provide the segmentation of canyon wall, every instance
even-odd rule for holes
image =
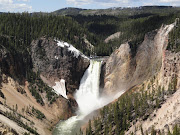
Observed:
[[[138,121],[134,122],[130,128],[126,131],[125,135],[129,135],[132,132],[137,135],[141,135],[142,134],[142,130],[143,128],[143,132],[149,135],[150,135],[153,128],[159,133],[160,132],[164,135],[168,135],[169,131],[173,132],[172,131],[175,126],[180,124],[180,99],[179,101],[180,93],[180,52],[177,52],[177,53],[166,50],[162,58],[162,65],[160,70],[156,75],[145,81],[135,89],[140,91],[142,88],[147,92],[160,89],[165,91],[165,93],[171,92],[173,93],[172,95],[164,94],[167,96],[164,96],[164,101],[163,101],[158,109],[154,109],[152,113],[150,114],[146,120],[139,119]],[[159,99],[163,98],[161,94],[158,98]]]
[[[174,25],[175,24],[171,24],[171,25],[162,26],[159,30],[155,30],[146,34],[144,40],[139,46],[136,51],[137,52],[133,52],[129,43],[123,44],[116,50],[114,52],[109,58],[104,66],[103,70],[104,74],[104,89],[103,94],[110,95],[116,93],[120,91],[125,91],[130,88],[136,85],[141,83],[151,77],[155,75],[156,72],[160,70],[162,63],[162,57],[164,54],[164,52],[168,43],[168,33],[173,29]]]
[[[30,133],[45,135],[51,134],[52,131],[55,124],[61,120],[67,119],[73,115],[77,107],[77,103],[72,96],[75,90],[79,88],[80,81],[85,71],[88,67],[90,63],[89,59],[85,56],[79,51],[71,45],[65,42],[55,40],[55,39],[43,37],[35,40],[31,43],[31,50],[28,50],[30,54],[23,54],[20,52],[11,52],[6,48],[2,45],[0,45],[0,123],[5,124],[1,127],[7,127],[8,132],[14,132],[19,134]],[[65,80],[64,85],[68,98],[67,99],[62,96],[58,93],[54,96],[54,100],[48,100],[48,93],[51,97],[51,93],[55,93],[57,90],[62,89],[61,85],[57,84],[57,89],[47,92],[43,89],[50,89],[50,87],[56,86],[57,82],[61,82],[61,79]],[[33,81],[29,82],[28,81],[29,78],[35,78]],[[43,105],[38,102],[42,97]],[[7,132],[6,130],[2,129],[1,133]],[[35,73],[32,73],[32,68]],[[42,78],[43,82],[41,80]]]
[[[51,86],[55,86],[55,82],[59,82],[61,80],[59,79],[64,79],[66,83],[66,87],[67,91],[69,94],[73,94],[75,90],[79,88],[80,81],[85,71],[88,67],[90,63],[89,59],[77,50],[75,48],[71,50],[68,50],[72,48],[72,45],[68,44],[69,43],[53,40],[55,39],[49,38],[47,39],[42,37],[42,38],[36,40],[32,42],[31,46],[32,46],[31,50],[32,54],[32,61],[34,66],[34,70],[40,72],[41,76],[41,79],[46,83]],[[58,41],[59,42],[59,46],[58,43]]]

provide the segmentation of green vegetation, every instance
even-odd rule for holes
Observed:
[[[30,135],[30,133],[25,132],[24,135]]]
[[[176,26],[173,30],[173,31],[170,32],[169,36],[169,38],[170,36],[168,45],[167,49],[172,51],[175,52],[179,52],[180,50],[180,24],[179,19],[176,19]]]
[[[173,129],[173,130],[172,134],[171,133],[167,135],[169,135],[179,135],[180,133],[180,127],[177,126],[179,125],[175,125]]]
[[[173,129],[171,133],[169,130],[168,135],[179,135],[180,133],[180,127],[176,124]],[[164,135],[162,133],[155,130],[154,127],[154,125],[151,129],[151,135],[157,135],[155,134]],[[141,132],[142,135],[147,135],[147,133],[145,133]],[[134,135],[134,133],[131,134]]]
[[[109,15],[90,15],[88,16],[80,15],[62,16],[50,14],[34,14],[32,15],[27,13],[19,14],[0,14],[0,19],[2,20],[0,23],[0,44],[4,46],[8,49],[16,53],[16,51],[19,52],[29,53],[30,44],[32,40],[43,36],[54,37],[63,40],[72,44],[84,53],[88,55],[91,53],[84,45],[84,36],[91,43],[95,46],[95,50],[94,50],[97,55],[110,55],[115,48],[120,46],[120,44],[128,41],[132,43],[135,49],[143,41],[144,35],[148,32],[158,28],[163,24],[161,23],[168,24],[174,22],[175,18],[179,16],[179,8],[159,8],[155,8],[151,7],[151,8],[133,9],[122,9],[124,15],[115,15],[117,16]],[[114,40],[109,43],[104,43],[105,38],[112,34],[117,32],[121,32],[122,34],[119,39]],[[75,10],[81,11],[79,8]],[[72,8],[67,10],[73,10]],[[153,12],[151,9],[153,8]]]
[[[8,112],[4,112],[0,110],[0,114],[1,114],[10,119],[11,120],[12,120],[17,123],[20,127],[22,127],[27,130],[31,133],[36,135],[40,135],[36,132],[37,131],[27,125],[27,122],[25,125],[23,122],[20,118],[18,114],[17,116],[15,113]]]
[[[0,70],[0,72],[7,74],[15,80],[20,82],[20,84],[24,84],[25,81],[28,80],[31,94],[35,97],[36,101],[42,105],[44,105],[44,100],[41,95],[45,93],[48,100],[51,105],[56,100],[57,96],[50,87],[45,84],[41,79],[38,72],[37,73],[33,72],[33,66],[31,58],[31,42],[34,40],[43,36],[48,37],[56,38],[70,43],[87,55],[93,54],[102,55],[109,55],[118,47],[125,42],[129,42],[131,47],[132,55],[134,56],[139,45],[143,40],[145,34],[160,27],[163,24],[168,24],[174,22],[175,18],[180,17],[180,8],[164,7],[142,7],[138,8],[124,8],[126,9],[117,8],[116,15],[109,15],[103,12],[111,12],[115,9],[99,10],[103,15],[91,15],[85,14],[85,16],[81,14],[77,14],[81,12],[81,11],[85,13],[91,12],[91,10],[72,9],[71,7],[68,11],[64,9],[59,12],[65,13],[71,16],[61,16],[57,13],[53,14],[35,13],[31,14],[27,13],[18,14],[12,13],[5,13],[0,14],[0,50],[5,50],[10,58],[10,61],[4,63],[0,66],[4,66],[3,70]],[[169,44],[167,48],[173,51],[179,51],[180,41],[179,23],[177,20],[177,26],[174,30],[170,35]],[[106,43],[103,41],[110,35],[117,32],[121,32],[120,37]],[[85,38],[91,43],[95,46],[94,53],[88,50],[84,42]],[[44,50],[38,50],[40,54],[44,55]],[[159,106],[159,100],[156,101],[157,106]],[[0,92],[1,97],[4,97],[1,91]],[[0,79],[1,82],[1,76]]]
[[[131,47],[133,52],[131,53],[136,53],[136,50],[138,46],[144,39],[145,34],[151,31],[159,28],[163,24],[168,24],[173,23],[176,17],[180,16],[180,12],[172,12],[168,11],[170,12],[163,12],[156,14],[149,12],[151,13],[143,13],[132,16],[128,15],[122,16],[118,15],[120,16],[100,15],[102,16],[97,15],[85,16],[81,15],[71,16],[71,17],[96,36],[98,40],[92,39],[89,36],[88,39],[93,43],[91,44],[96,44],[95,48],[95,52],[99,55],[110,55],[115,48],[119,47],[122,43],[129,42],[130,42]],[[105,43],[104,40],[110,35],[115,33],[117,32],[121,32],[121,36],[117,39],[115,39],[109,42],[110,43]]]
[[[44,91],[46,93],[46,97],[50,103],[51,105],[55,100],[56,102],[56,98],[59,97],[54,93],[52,88],[51,88],[42,81],[40,77],[39,73],[29,72],[28,79],[28,80],[30,83],[29,88],[32,95],[33,96],[35,97],[36,101],[42,105],[44,105],[44,102],[41,96],[41,95]]]
[[[33,107],[32,108],[32,113],[36,115],[36,119],[37,118],[41,120],[46,118],[44,114],[40,111],[36,109]]]
[[[95,13],[100,15],[91,14],[92,10],[71,9],[65,10],[67,9],[60,10],[52,14],[39,13],[35,14],[24,13],[20,14],[10,13],[0,14],[0,50],[5,50],[10,58],[10,61],[0,64],[1,67],[4,66],[3,70],[0,69],[0,86],[2,81],[1,74],[4,73],[10,76],[22,84],[27,80],[29,83],[29,90],[39,104],[44,105],[44,100],[42,95],[45,94],[48,102],[52,104],[58,97],[49,86],[48,86],[41,80],[39,72],[33,72],[33,66],[31,58],[31,42],[34,40],[43,36],[55,38],[65,41],[72,44],[86,55],[95,54],[95,53],[100,56],[109,55],[124,42],[129,42],[133,56],[135,55],[138,47],[144,39],[145,34],[159,28],[163,24],[168,24],[173,23],[176,18],[180,17],[180,8],[164,7],[152,7],[128,8],[120,9],[122,8],[113,9],[99,10]],[[92,121],[89,121],[88,127],[86,133],[88,135],[110,134],[119,135],[123,135],[128,128],[139,119],[146,120],[154,110],[160,108],[162,103],[165,101],[165,97],[174,93],[177,87],[177,77],[176,75],[170,83],[168,91],[166,91],[160,87],[156,90],[152,88],[152,92],[143,89],[139,92],[132,92],[126,93],[119,98],[118,101],[113,104],[104,107],[100,113],[100,117],[96,118]],[[168,49],[174,52],[180,52],[180,24],[178,19],[176,22],[176,26],[170,34],[169,39]],[[26,124],[20,119],[21,115],[14,114],[19,110],[17,104],[13,109],[13,113],[0,111],[1,114],[18,123],[18,125],[26,129],[31,133],[38,134],[35,130]],[[46,118],[42,112],[32,107],[25,106],[22,110],[23,114],[25,111],[28,115],[32,115],[41,120]],[[121,32],[120,37],[105,43],[104,41],[107,37],[117,32]],[[85,45],[84,38],[94,45],[94,52],[89,51]],[[172,133],[168,135],[175,135],[179,134],[179,129],[176,125]],[[39,49],[38,53],[44,56],[44,50]],[[0,96],[5,99],[4,94],[0,91]],[[155,134],[156,131],[152,128],[152,134]],[[68,16],[60,16],[58,12],[59,12],[63,15],[70,15]],[[141,133],[143,134],[143,130],[141,126]],[[113,14],[107,14],[112,12],[116,12]],[[147,89],[152,87],[150,84]],[[157,34],[155,30],[153,34]]]
[[[8,49],[12,51],[22,52],[29,51],[26,49],[30,48],[30,45],[32,41],[33,40],[43,36],[54,37],[70,43],[72,44],[83,52],[86,53],[87,51],[83,45],[83,38],[85,34],[89,37],[94,36],[87,31],[87,30],[82,27],[75,21],[70,17],[63,16],[43,15],[44,14],[32,15],[27,13],[17,14],[13,14],[9,13],[7,14],[0,14],[0,19],[2,20],[0,23],[0,36],[1,34],[0,44],[4,46]]]
[[[81,11],[85,10],[83,9],[78,8],[74,8],[68,7],[70,8],[64,8],[53,12],[52,14],[61,15],[78,15],[80,12]]]
[[[94,118],[94,124],[89,123],[89,126],[87,130],[87,134],[91,135],[98,135],[103,133],[106,135],[112,134],[117,135],[123,135],[126,130],[134,123],[139,119],[144,121],[145,120],[152,114],[154,110],[160,108],[162,103],[166,100],[165,96],[169,96],[172,94],[177,90],[175,89],[169,89],[165,92],[163,87],[162,89],[160,86],[156,89],[155,88],[154,90],[153,85],[149,87],[153,90],[152,91],[151,93],[150,90],[145,90],[143,86],[142,87],[140,91],[134,92],[133,88],[130,92],[124,94],[119,98],[117,102],[114,103],[104,107],[104,108],[100,110],[100,117],[96,118]],[[171,83],[170,82],[171,88],[175,88],[175,84]],[[155,134],[156,131],[152,128],[152,134]],[[143,130],[141,127],[141,132],[143,132]]]

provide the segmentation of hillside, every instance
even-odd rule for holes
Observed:
[[[113,8],[96,10],[73,8],[66,8],[58,10],[52,13],[4,13],[0,14],[0,116],[0,133],[25,134],[47,135],[52,134],[55,127],[59,127],[57,123],[61,123],[65,122],[65,129],[69,128],[73,122],[63,121],[69,118],[79,120],[79,105],[83,106],[88,118],[91,118],[88,110],[98,111],[99,115],[94,115],[94,119],[91,119],[87,128],[83,125],[84,134],[90,135],[111,134],[115,135],[124,134],[154,134],[157,132],[163,134],[179,132],[179,87],[180,83],[179,79],[180,75],[180,23],[178,18],[180,17],[180,8],[168,6],[144,6],[146,7],[128,8]],[[109,56],[102,59],[102,63],[99,59],[91,60],[96,56]],[[117,99],[119,93],[125,93]],[[86,106],[86,102],[91,103]],[[82,91],[77,92],[78,88]],[[82,104],[76,102],[82,101]],[[104,108],[100,109],[104,104]],[[87,106],[91,108],[86,109]]]
[[[27,133],[44,135],[51,134],[53,127],[59,120],[66,119],[72,116],[75,112],[77,104],[72,95],[75,90],[78,89],[81,78],[87,68],[89,64],[89,59],[81,53],[75,49],[71,44],[70,48],[59,46],[59,42],[54,39],[50,38],[41,38],[32,42],[31,47],[31,54],[29,54],[32,58],[27,57],[28,62],[23,59],[17,58],[18,53],[14,54],[1,45],[0,52],[1,52],[0,59],[0,64],[1,70],[0,75],[0,94],[0,121],[4,124],[9,126],[13,130],[19,134]],[[65,46],[68,43],[62,42],[61,44]],[[65,96],[62,92],[64,90],[62,87],[66,88],[65,89]],[[65,80],[63,84],[61,84],[61,80]],[[77,68],[72,70],[72,68],[77,66]],[[22,57],[23,54],[18,54]],[[25,65],[30,65],[26,68]]]
[[[94,45],[95,45],[95,53],[98,55],[109,55],[117,48],[122,44],[126,42],[131,42],[134,47],[139,45],[143,40],[145,34],[153,30],[157,29],[163,24],[168,24],[173,23],[173,22],[179,15],[179,8],[173,7],[162,7],[154,6],[156,7],[147,6],[149,7],[129,8],[119,8],[111,9],[112,10],[119,11],[119,9],[125,15],[121,15],[119,12],[118,15],[105,14],[99,15],[94,14],[90,15],[85,15],[85,16],[81,14],[77,15],[70,15],[70,16],[89,31],[95,35],[96,39],[93,39],[89,38],[90,42]],[[119,37],[114,39],[107,43],[103,41],[105,40],[112,35],[113,36],[116,32],[120,32],[122,33]],[[110,9],[106,9],[108,14]]]
[[[59,9],[59,10],[52,12],[52,14],[59,15],[76,15],[80,14],[80,12],[84,11],[87,9],[73,8],[69,7],[67,8]]]
[[[100,134],[116,134],[114,135],[124,134],[128,135],[131,134],[135,134],[139,135],[144,134],[152,135],[155,134],[159,134],[168,135],[172,133],[177,135],[180,133],[179,122],[179,99],[180,83],[179,78],[180,74],[180,57],[179,52],[175,52],[166,50],[168,45],[168,33],[175,31],[173,28],[175,23],[168,26],[162,26],[158,31],[154,31],[150,32],[146,35],[142,44],[138,47],[137,51],[136,56],[132,57],[132,53],[129,44],[123,44],[109,57],[104,66],[105,73],[103,83],[104,81],[104,90],[102,94],[105,94],[109,96],[115,93],[126,91],[120,98],[101,109],[99,115],[92,120],[89,121],[89,124],[84,132],[84,133],[93,135]]]
[[[125,16],[129,16],[133,18],[144,17],[154,14],[165,13],[170,12],[168,13],[172,13],[175,12],[180,11],[180,9],[179,7],[165,6],[143,6],[139,7],[135,7],[127,8],[117,7],[105,9],[88,9],[74,8],[70,8],[72,7],[60,9],[56,11],[52,12],[53,14],[60,15],[86,15],[84,16],[93,15],[106,15]]]

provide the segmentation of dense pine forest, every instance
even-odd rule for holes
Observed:
[[[151,31],[158,29],[163,25],[174,23],[176,19],[176,26],[169,35],[169,43],[167,49],[173,52],[180,52],[180,25],[179,21],[180,15],[180,8],[170,7],[142,7],[140,8],[133,8],[115,9],[99,10],[93,15],[90,10],[67,9],[71,11],[67,12],[63,10],[51,13],[0,13],[0,50],[3,55],[3,51],[8,52],[7,54],[11,56],[10,63],[0,63],[0,67],[8,67],[0,69],[0,86],[2,82],[2,74],[6,74],[11,77],[20,84],[24,85],[24,82],[27,80],[29,84],[29,89],[32,95],[41,106],[45,106],[42,95],[42,93],[46,93],[45,97],[48,103],[52,104],[58,97],[49,86],[44,83],[41,78],[39,72],[34,73],[31,55],[31,43],[32,41],[42,37],[49,37],[67,42],[71,44],[87,56],[95,55],[102,56],[110,56],[113,51],[123,43],[129,42],[133,56],[136,52],[138,46],[143,42],[145,34]],[[133,88],[124,94],[114,103],[107,106],[100,110],[100,116],[89,122],[86,132],[87,135],[98,135],[102,134],[109,135],[123,135],[125,131],[131,127],[133,123],[140,119],[142,120],[146,120],[154,110],[160,108],[167,98],[172,96],[172,94],[176,92],[177,78],[171,82],[167,91],[166,91],[160,85],[158,89],[153,89],[153,85],[149,85],[148,89],[142,86],[141,90],[134,92]],[[27,130],[34,134],[38,134],[35,130],[25,125],[10,113],[6,113],[0,112],[2,114],[10,119],[18,122],[21,127],[26,127]],[[32,108],[28,108],[26,113],[32,112],[31,115],[35,115],[39,120],[46,119],[45,115],[33,106]],[[169,135],[180,135],[180,128],[176,125],[171,133],[169,130]],[[114,33],[120,33],[117,37],[112,38],[107,41],[106,39]],[[89,49],[86,41],[93,45],[93,49]],[[153,128],[150,134],[155,135],[156,132]],[[5,98],[3,94],[0,89],[0,97]],[[147,134],[142,130],[142,135]],[[113,11],[114,14],[106,14]]]
[[[43,36],[53,37],[70,43],[87,55],[90,55],[90,50],[87,50],[85,46],[84,39],[85,37],[92,45],[96,46],[94,50],[97,55],[110,55],[115,48],[120,46],[121,43],[128,42],[132,42],[133,46],[138,46],[143,40],[145,33],[154,30],[158,28],[163,24],[168,24],[174,22],[175,18],[179,17],[179,9],[169,10],[166,12],[157,12],[155,9],[150,12],[149,8],[142,10],[145,11],[149,11],[149,13],[134,12],[134,15],[129,15],[128,11],[122,15],[115,15],[117,16],[109,15],[85,15],[65,16],[50,14],[42,14],[44,13],[34,14],[24,13],[20,14],[8,13],[0,14],[0,20],[1,18],[0,27],[0,32],[1,38],[0,43],[4,45],[8,49],[15,51],[22,52],[26,51],[30,46],[30,44],[33,40]],[[105,39],[112,34],[117,32],[121,32],[122,33],[120,37],[107,43],[104,42]],[[178,36],[176,33],[176,37]]]
[[[56,96],[52,93],[50,88],[43,84],[41,79],[38,77],[38,73],[33,73],[32,68],[33,68],[31,58],[31,42],[34,40],[43,36],[50,37],[62,40],[72,44],[86,55],[97,54],[95,55],[102,56],[109,55],[118,47],[123,43],[128,42],[130,43],[131,47],[134,52],[131,54],[135,53],[138,46],[144,39],[144,35],[148,32],[159,28],[163,24],[169,24],[174,22],[174,20],[180,16],[180,12],[178,8],[172,8],[167,7],[167,12],[161,12],[161,8],[154,10],[150,10],[151,8],[145,6],[141,12],[139,9],[128,9],[123,14],[115,15],[80,15],[82,14],[74,15],[68,15],[50,14],[36,13],[32,14],[28,13],[4,13],[0,14],[0,47],[9,51],[14,58],[15,58],[13,62],[15,67],[16,63],[23,63],[24,68],[20,70],[21,73],[17,72],[13,73],[6,72],[11,76],[17,80],[21,78],[27,79],[31,83],[30,90],[32,94],[41,105],[44,104],[41,97],[35,89],[42,93],[45,90],[47,94],[47,97],[50,102],[55,101]],[[179,46],[180,28],[177,26],[170,35],[169,49],[179,51]],[[119,37],[105,42],[105,39],[112,34],[117,32],[121,33]],[[85,38],[94,46],[94,50],[88,50],[85,43]],[[36,89],[33,85],[35,83],[39,84]],[[132,10],[133,10],[133,14],[131,14]]]
[[[93,125],[91,121],[90,121],[87,129],[86,132],[87,135],[98,135],[102,134],[107,135],[124,135],[125,131],[126,131],[135,123],[139,120],[140,120],[144,121],[148,119],[153,112],[153,111],[158,109],[162,107],[160,106],[166,101],[168,97],[172,96],[172,94],[176,92],[177,86],[177,78],[175,78],[169,83],[169,87],[168,90],[165,90],[164,87],[159,86],[156,90],[153,85],[154,81],[153,78],[149,83],[147,88],[144,87],[144,84],[142,85],[138,88],[133,88],[127,92],[122,95],[116,102],[104,107],[104,108],[100,110],[100,116],[93,119]],[[174,130],[173,128],[173,133],[169,132],[169,134],[167,135],[179,135],[180,133],[180,128],[177,127],[179,126],[175,126]],[[157,131],[153,129],[152,128],[151,135],[156,135]],[[143,131],[142,126],[141,129],[141,133],[142,135],[146,135],[147,133]],[[131,134],[134,135],[133,131]],[[160,133],[158,134],[162,134],[164,133]]]

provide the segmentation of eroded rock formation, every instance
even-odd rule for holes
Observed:
[[[89,65],[90,64],[89,59],[79,52],[81,54],[75,54],[77,53],[73,51],[75,50],[68,50],[68,45],[70,45],[64,42],[61,43],[66,45],[62,46],[58,46],[58,41],[55,40],[50,38],[46,39],[47,38],[40,38],[40,39],[33,41],[31,45],[32,45],[32,59],[35,71],[39,71],[44,82],[48,84],[50,86],[54,86],[55,82],[59,82],[62,79],[64,79],[66,84],[67,93],[72,95],[74,91],[79,88],[80,81],[85,71]]]
[[[167,135],[169,131],[173,132],[172,131],[176,124],[178,125],[179,123],[180,113],[180,99],[179,101],[180,93],[180,52],[177,53],[166,50],[162,58],[162,65],[160,70],[156,75],[152,77],[148,80],[143,82],[144,83],[140,85],[138,90],[142,89],[143,86],[145,91],[152,91],[152,89],[159,90],[157,89],[161,88],[165,90],[167,94],[168,91],[172,91],[176,92],[172,94],[168,96],[166,94],[164,101],[161,105],[161,107],[153,111],[148,118],[149,119],[143,120],[139,119],[138,121],[134,122],[130,128],[126,131],[125,135],[129,135],[132,132],[137,135],[141,135],[142,133],[141,129],[142,127],[144,133],[151,134],[152,128],[153,128],[157,131],[162,133],[163,135]],[[149,86],[153,86],[150,89]],[[158,98],[162,98],[162,94],[161,96]]]
[[[162,57],[164,53],[166,47],[168,43],[168,33],[173,29],[174,25],[175,24],[171,24],[171,25],[162,26],[159,30],[157,30],[150,32],[146,34],[144,40],[140,46],[138,48],[135,54],[135,56],[131,49],[129,43],[123,44],[113,53],[107,61],[105,66],[104,69],[105,76],[104,81],[104,89],[103,93],[106,94],[111,94],[126,90],[136,85],[141,83],[152,76],[160,70],[162,62]]]

